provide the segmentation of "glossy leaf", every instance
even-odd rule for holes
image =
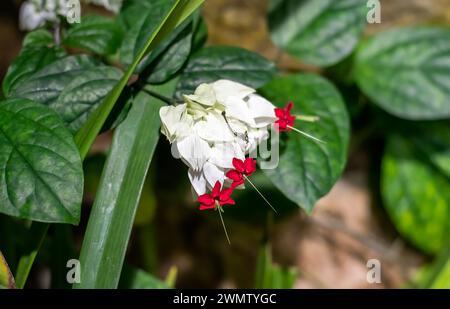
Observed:
[[[123,35],[122,30],[118,23],[112,19],[102,16],[93,15],[89,16],[86,16],[82,18],[81,22],[68,29],[67,33],[62,43],[68,47],[84,49],[100,55],[113,55],[117,50],[121,44]]]
[[[141,192],[150,163],[159,138],[159,108],[163,105],[159,101],[150,97],[144,93],[140,93],[136,98],[126,119],[116,130],[110,151],[91,213],[80,256],[83,279],[80,284],[75,284],[76,288],[116,288],[118,284],[129,238],[133,224],[134,218],[139,202]]]
[[[135,1],[129,6],[123,9],[121,14],[125,16],[127,27],[127,34],[123,40],[121,50],[120,49],[121,62],[126,65],[130,65],[144,47],[150,34],[155,32],[161,24],[161,18],[165,16],[170,9],[177,5],[177,0],[155,0],[151,1],[145,0],[141,1]]]
[[[303,62],[320,66],[327,66],[335,64],[350,54],[357,44],[366,24],[367,0],[271,0],[269,12],[269,27],[274,42],[288,53],[298,58]]]
[[[194,21],[192,19],[187,21],[179,27],[163,42],[150,54],[143,61],[138,68],[137,72],[145,69],[148,73],[149,77],[147,79],[147,83],[158,84],[166,82],[178,72],[183,66],[187,60],[190,54],[193,40]]]
[[[294,102],[293,114],[317,116],[321,119],[316,122],[297,121],[295,127],[325,142],[319,143],[293,131],[281,136],[281,141],[285,140],[285,144],[281,144],[279,163],[276,169],[264,170],[276,187],[290,199],[310,213],[316,201],[328,193],[340,176],[346,164],[347,151],[349,138],[349,121],[346,108],[341,96],[334,86],[324,79],[318,76],[310,74],[301,74],[278,78],[261,89],[261,93],[273,103],[283,107],[290,101]]]
[[[430,164],[426,157],[420,156],[417,148],[408,140],[400,137],[393,137],[389,140],[383,160],[381,189],[385,206],[398,231],[407,239],[419,248],[428,253],[436,253],[447,246],[450,241],[450,235],[448,231],[450,227],[450,184],[450,179]]]
[[[450,30],[444,28],[428,27],[413,27],[409,28],[401,28],[381,33],[368,41],[357,51],[355,77],[358,84],[367,95],[379,106],[388,112],[402,118],[417,120],[422,119],[442,119],[450,117],[450,103],[448,99],[450,95]]]
[[[78,224],[80,217],[80,210],[83,192],[83,175],[80,157],[72,136],[56,113],[47,107],[24,99],[11,99],[0,104],[0,164],[4,172],[0,177],[0,212],[13,216],[36,221]]]
[[[214,46],[205,48],[194,54],[189,61],[181,76],[179,84],[177,87],[177,95],[193,93],[198,85],[215,81],[219,79],[228,79],[236,81],[255,88],[259,88],[271,80],[274,76],[276,72],[276,68],[274,64],[257,54],[241,48],[220,46]]]
[[[48,31],[42,30],[38,30],[28,34],[24,39],[23,46],[20,53],[12,63],[3,81],[3,91],[5,96],[9,96],[10,92],[37,71],[65,55],[65,52],[62,48],[53,46],[53,40],[51,35]]]
[[[48,106],[55,110],[62,118],[73,133],[79,130],[91,114],[99,105],[120,79],[122,75],[121,71],[115,68],[101,65],[93,59],[86,56],[69,56],[54,62],[31,76],[12,92],[12,96],[30,99],[37,102]]]

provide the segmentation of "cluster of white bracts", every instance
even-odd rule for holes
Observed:
[[[172,145],[172,153],[174,157],[182,159],[189,168],[188,175],[196,194],[201,195],[212,189],[217,181],[224,183],[226,171],[233,168],[232,162],[233,158],[242,159],[262,141],[268,138],[268,127],[274,123],[276,119],[273,104],[255,93],[255,90],[244,85],[228,80],[220,80],[210,84],[202,84],[198,87],[193,95],[184,95],[185,103],[175,106],[161,107],[160,116],[162,123],[162,132]]]
[[[42,26],[47,22],[56,22],[61,17],[66,17],[70,10],[74,8],[75,5],[80,5],[80,0],[28,0],[23,3],[20,9],[19,24],[21,30],[30,31]],[[84,2],[91,3],[104,6],[107,9],[117,13],[122,5],[122,0],[84,0]]]

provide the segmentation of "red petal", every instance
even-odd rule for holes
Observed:
[[[275,113],[276,117],[278,117],[279,118],[284,116],[285,112],[285,110],[281,108],[275,108]]]
[[[218,180],[215,184],[213,189],[211,195],[214,199],[218,198],[220,196],[221,184]]]
[[[242,173],[237,172],[239,171],[233,170],[229,170],[231,171],[227,172],[226,177],[234,181],[238,181],[242,180],[243,176],[242,178]]]
[[[223,201],[220,202],[220,205],[228,205],[226,204],[231,205],[235,205],[235,202],[230,196],[227,200]]]
[[[232,163],[235,168],[238,172],[243,173],[245,170],[245,166],[243,161],[239,159],[235,158],[233,158]]]
[[[256,170],[256,160],[253,158],[247,158],[244,163],[245,165],[245,171],[247,176],[249,176],[255,172]]]
[[[242,180],[234,181],[231,186],[234,190],[236,188],[244,183],[244,179],[240,179]]]
[[[207,205],[202,205],[204,204],[200,205],[199,210],[204,211],[202,210],[207,210],[214,209],[215,207],[215,205],[211,206]]]
[[[294,105],[293,102],[289,102],[286,107],[285,109],[289,114],[292,109]]]
[[[209,206],[214,205],[215,202],[213,197],[209,194],[205,194],[198,197],[198,202],[199,202],[204,205]]]
[[[219,201],[222,202],[228,200],[233,192],[234,188],[226,188],[228,189],[223,189],[221,193],[220,194]]]

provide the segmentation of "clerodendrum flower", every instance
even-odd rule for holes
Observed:
[[[277,119],[274,105],[257,94],[255,90],[239,83],[227,80],[219,80],[210,84],[200,84],[193,95],[184,95],[184,103],[179,105],[162,107],[160,111],[160,116],[162,123],[162,132],[172,145],[172,152],[175,157],[181,158],[189,168],[188,175],[196,194],[200,196],[212,190],[218,181],[222,185],[230,181],[226,176],[228,170],[236,168],[233,164],[233,159],[244,161],[247,154],[253,150],[264,140],[269,136],[268,129]]]

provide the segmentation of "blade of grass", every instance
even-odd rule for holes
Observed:
[[[163,103],[141,91],[135,99],[132,107],[126,119],[117,129],[114,136],[110,153],[107,160],[94,204],[91,213],[81,251],[80,259],[81,269],[81,283],[73,285],[77,288],[116,288],[118,285],[126,250],[141,192],[150,163],[159,138],[159,109]]]
[[[30,237],[28,240],[27,248],[27,252],[20,258],[16,273],[16,284],[17,288],[21,289],[24,287],[33,264],[37,254],[44,240],[46,234],[50,224],[45,223],[33,222],[31,225],[29,232]]]
[[[143,58],[160,42],[172,31],[188,17],[205,1],[203,0],[177,0],[167,14],[163,17],[159,26],[151,35],[144,46],[126,72],[118,83],[95,112],[91,115],[86,123],[75,136],[75,141],[80,150],[81,157],[84,159],[97,136],[123,90],[126,86],[130,78]]]

